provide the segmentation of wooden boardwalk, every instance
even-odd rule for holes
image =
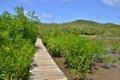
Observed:
[[[42,43],[41,39],[39,38],[37,38],[37,40],[35,44],[35,45],[37,49],[36,54],[34,56],[33,61],[33,65],[31,67],[30,74],[31,72],[30,80],[68,80],[64,74],[58,67],[51,57]]]

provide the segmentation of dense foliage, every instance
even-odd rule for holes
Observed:
[[[113,63],[117,60],[108,56],[106,55],[108,55],[110,51],[116,51],[120,53],[120,44],[119,46],[120,40],[119,41],[120,31],[120,27],[119,25],[109,24],[100,24],[95,22],[87,21],[88,22],[84,21],[80,22],[81,21],[77,21],[75,22],[60,24],[52,23],[54,24],[42,24],[39,28],[39,35],[42,39],[44,43],[48,49],[48,50],[52,56],[56,57],[60,57],[64,55],[66,62],[67,67],[71,70],[70,71],[78,75],[79,72],[84,73],[82,74],[87,73],[91,71],[91,64],[95,61],[100,59],[101,61],[106,63],[109,62]],[[92,35],[96,36],[95,38],[85,37],[82,35]],[[116,38],[118,39],[113,39]],[[110,32],[110,36],[109,34]],[[114,33],[115,32],[117,33]]]
[[[31,61],[34,53],[35,53],[34,42],[36,41],[37,33],[37,26],[38,20],[36,16],[34,16],[35,12],[34,12],[30,14],[30,11],[28,14],[30,15],[26,15],[25,16],[23,7],[15,7],[14,10],[16,14],[14,15],[13,15],[6,11],[1,14],[3,15],[0,15],[0,80],[25,80],[27,79],[29,75],[29,70],[28,72],[30,65]]]
[[[90,72],[90,64],[95,60],[104,54],[107,54],[107,50],[105,50],[105,46],[101,45],[102,44],[98,44],[93,40],[95,39],[86,38],[82,37],[72,34],[57,34],[57,31],[55,30],[51,31],[47,33],[50,34],[45,36],[44,37],[43,39],[44,45],[45,43],[48,48],[48,49],[51,53],[51,55],[57,57],[61,56],[61,53],[64,53],[67,65],[68,68],[74,73],[82,72],[87,73],[85,72]]]

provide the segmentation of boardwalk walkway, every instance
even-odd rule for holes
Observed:
[[[51,57],[42,43],[41,39],[39,38],[37,38],[37,40],[35,44],[35,45],[37,48],[36,54],[34,55],[33,62],[33,66],[31,67],[30,74],[31,72],[30,80],[67,80],[66,76],[64,74],[58,67]]]

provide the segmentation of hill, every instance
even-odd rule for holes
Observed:
[[[40,30],[39,32],[43,34],[44,31],[49,31],[47,30],[53,29],[59,31],[61,34],[62,32],[65,33],[63,32],[68,33],[76,34],[81,35],[79,34],[86,35],[95,35],[99,36],[112,37],[120,37],[120,25],[112,23],[99,23],[94,21],[86,20],[77,20],[73,21],[64,23],[48,23],[50,24],[46,23],[43,23],[39,30]]]
[[[82,25],[89,26],[120,26],[119,24],[111,23],[99,23],[94,21],[88,20],[77,20],[69,22],[65,23],[61,23],[63,24],[72,25],[79,25],[84,26]]]

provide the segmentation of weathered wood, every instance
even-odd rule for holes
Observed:
[[[36,54],[34,56],[33,61],[33,65],[31,67],[30,74],[31,72],[30,80],[68,80],[64,74],[58,67],[54,61],[51,57],[42,43],[41,39],[39,38],[37,38],[37,40],[35,44],[36,48],[37,46]]]

